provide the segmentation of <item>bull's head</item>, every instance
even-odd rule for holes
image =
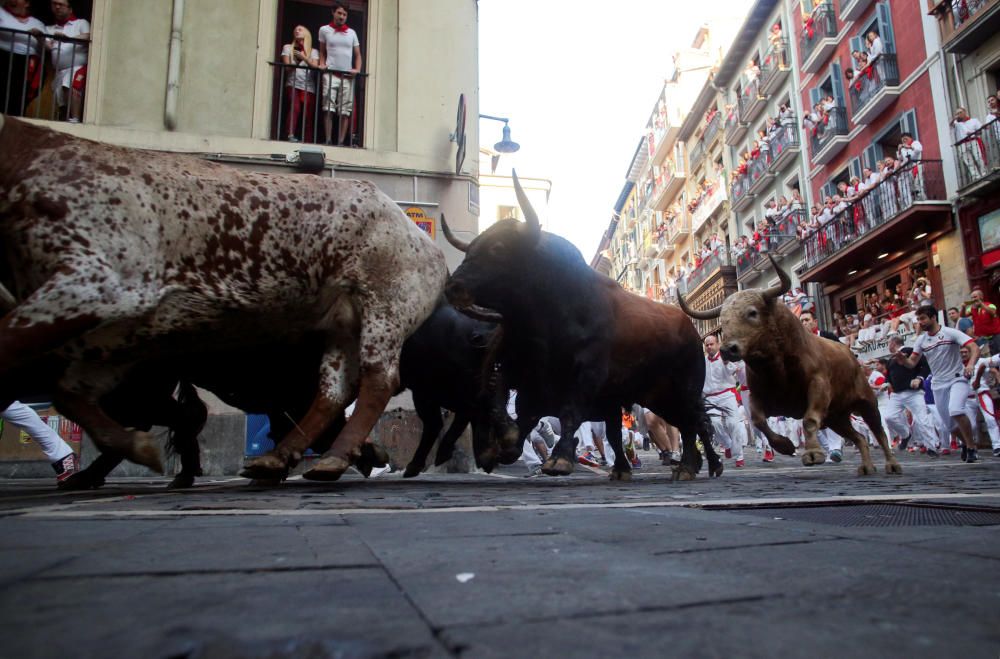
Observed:
[[[523,274],[536,270],[538,265],[534,253],[542,234],[539,220],[514,171],[513,179],[516,195],[526,221],[522,222],[511,219],[499,221],[470,242],[462,241],[453,234],[442,215],[442,229],[447,240],[457,249],[466,253],[464,261],[450,278],[445,290],[449,302],[464,313],[483,320],[499,322],[506,310],[510,309],[511,296],[519,293],[518,284]]]
[[[737,361],[754,355],[757,348],[763,349],[770,341],[781,339],[776,335],[775,316],[792,313],[779,301],[781,296],[791,288],[791,280],[787,273],[778,266],[770,253],[768,256],[779,277],[779,283],[768,289],[752,289],[738,292],[730,296],[718,307],[704,311],[695,311],[688,307],[683,296],[679,296],[679,305],[685,313],[694,318],[702,320],[721,319],[723,340],[721,351],[724,359],[728,361]]]

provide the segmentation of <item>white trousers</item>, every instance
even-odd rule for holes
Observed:
[[[938,408],[936,406],[928,406],[938,439],[941,449],[950,448],[950,422],[946,424],[941,417]]]
[[[761,450],[768,450],[771,448],[769,443],[765,436],[753,425],[751,410],[751,394],[749,390],[741,391],[742,404],[741,408],[748,427],[750,434],[755,440],[755,445]],[[772,430],[775,428],[772,425]]]
[[[930,410],[926,404],[922,390],[907,390],[891,393],[885,412],[881,409],[883,416],[883,421],[888,424],[891,431],[902,439],[910,435],[913,445],[919,444],[929,447],[935,447],[938,442],[938,434],[935,429]],[[912,416],[912,425],[908,424],[906,418],[906,410]]]
[[[844,439],[839,435],[828,428],[818,430],[817,438],[822,447],[828,454],[833,450],[842,451]]]
[[[1000,448],[1000,428],[995,417],[996,412],[992,398],[988,392],[979,392],[977,395],[968,399],[967,408],[967,414],[973,427],[975,436],[977,433],[977,412],[981,412],[986,424],[991,443],[993,449]]]
[[[539,466],[543,463],[533,447],[532,442],[526,439],[523,446],[521,457],[529,472],[537,466]]]
[[[50,462],[55,462],[64,458],[73,452],[71,448],[53,429],[43,422],[37,413],[30,407],[22,403],[15,401],[0,414],[3,419],[21,428],[26,432],[36,441],[47,457]]]
[[[716,441],[722,446],[731,450],[734,459],[740,460],[744,459],[743,448],[747,443],[747,433],[743,415],[740,411],[734,392],[726,392],[711,397],[707,400],[716,407],[707,411],[712,422]]]

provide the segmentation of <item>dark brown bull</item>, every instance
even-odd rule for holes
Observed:
[[[885,455],[887,473],[901,473],[901,468],[892,453],[884,432],[876,399],[856,358],[845,345],[815,335],[805,330],[798,318],[779,299],[791,286],[790,278],[769,255],[772,264],[780,277],[780,284],[767,290],[752,289],[733,294],[719,307],[705,311],[692,311],[681,296],[679,305],[689,316],[704,320],[721,318],[723,358],[730,361],[744,360],[746,367],[748,386],[751,392],[751,415],[754,426],[764,434],[775,450],[793,456],[796,448],[788,438],[774,433],[767,424],[767,416],[783,416],[802,419],[806,445],[802,461],[806,466],[823,463],[826,457],[816,437],[820,428],[828,428],[853,442],[861,454],[862,464],[858,469],[860,476],[875,473],[867,442],[851,425],[851,413],[860,416],[875,435]]]
[[[702,438],[712,475],[720,475],[723,467],[711,444],[711,425],[706,416],[702,394],[705,371],[700,339],[692,323],[677,307],[657,303],[624,291],[616,282],[590,268],[578,250],[566,240],[543,230],[515,174],[514,187],[527,223],[511,220],[498,222],[468,244],[454,237],[442,216],[442,226],[448,241],[467,255],[445,289],[451,304],[481,319],[502,319],[504,337],[500,357],[509,384],[517,390],[518,425],[523,438],[544,414],[559,416],[563,435],[542,470],[549,475],[570,474],[576,463],[574,433],[584,420],[605,420],[608,439],[616,453],[611,479],[629,480],[632,468],[622,449],[621,409],[638,402],[681,430],[685,451],[678,478],[692,478],[700,470],[702,458],[695,445],[698,437]]]

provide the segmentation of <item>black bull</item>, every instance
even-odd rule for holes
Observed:
[[[659,304],[624,291],[617,283],[591,269],[577,249],[561,237],[543,231],[515,173],[514,186],[526,223],[510,220],[498,222],[468,244],[454,237],[442,216],[442,227],[450,243],[467,255],[446,286],[446,297],[461,311],[482,319],[502,322],[504,337],[499,357],[510,385],[518,390],[517,415],[522,436],[529,431],[543,414],[556,414],[561,421],[563,436],[542,468],[549,475],[569,474],[575,466],[575,432],[584,420],[605,420],[608,438],[616,454],[611,479],[630,479],[632,468],[622,449],[620,408],[639,403],[681,430],[685,451],[677,478],[690,479],[700,470],[702,459],[695,442],[700,436],[708,458],[710,475],[721,475],[722,464],[712,446],[712,432],[702,397],[705,367],[699,334],[688,317],[675,306]]]

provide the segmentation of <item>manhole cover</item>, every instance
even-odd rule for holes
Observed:
[[[727,511],[747,515],[818,523],[846,527],[961,526],[979,526],[1000,525],[1000,509],[953,506],[938,506],[911,504],[858,504],[854,505],[764,507],[736,509],[727,509]]]

